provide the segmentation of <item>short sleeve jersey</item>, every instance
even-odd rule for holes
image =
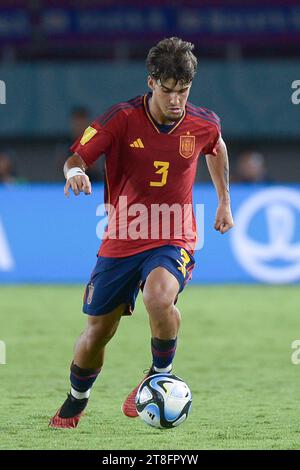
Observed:
[[[180,120],[163,131],[150,114],[147,94],[113,106],[92,123],[72,146],[71,151],[80,155],[88,167],[104,153],[106,157],[105,171],[106,175],[105,194],[105,202],[108,215],[108,224],[99,252],[99,256],[118,257],[125,257],[160,246],[170,244],[179,246],[193,253],[196,242],[196,227],[192,204],[192,189],[196,172],[199,154],[216,154],[216,146],[220,136],[220,120],[214,112],[202,107],[197,107],[188,102]]]

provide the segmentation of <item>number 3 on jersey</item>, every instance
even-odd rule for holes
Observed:
[[[150,186],[154,187],[152,186],[160,187],[165,185],[167,181],[168,171],[170,163],[169,162],[155,161],[153,163],[154,167],[158,169],[155,173],[162,176],[160,181],[150,181]]]

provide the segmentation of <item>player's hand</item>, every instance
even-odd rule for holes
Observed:
[[[220,203],[217,210],[214,228],[222,234],[223,234],[230,230],[234,225],[233,219],[231,211],[230,204],[230,203],[225,202],[227,203]]]
[[[90,181],[88,176],[86,175],[76,175],[67,180],[64,189],[64,193],[66,197],[69,197],[69,191],[70,187],[75,195],[76,196],[77,196],[82,192],[87,195],[91,194],[92,190]]]

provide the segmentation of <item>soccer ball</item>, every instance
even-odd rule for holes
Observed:
[[[156,374],[146,378],[139,387],[136,397],[136,405],[137,411],[141,419],[149,425],[158,428],[172,428],[177,426],[185,421],[191,408],[192,396],[190,389],[184,381],[175,375],[165,374]]]

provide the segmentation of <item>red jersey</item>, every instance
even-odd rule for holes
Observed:
[[[80,156],[88,167],[102,155],[106,155],[105,170],[106,174],[105,201],[108,217],[108,225],[99,252],[99,256],[116,257],[125,257],[160,246],[170,244],[182,247],[193,253],[196,243],[196,226],[192,206],[192,190],[197,167],[197,161],[200,154],[216,154],[216,145],[220,137],[220,122],[218,116],[210,110],[187,103],[183,117],[172,126],[159,126],[150,115],[148,105],[149,94],[113,106],[93,122],[73,145],[70,150]]]

